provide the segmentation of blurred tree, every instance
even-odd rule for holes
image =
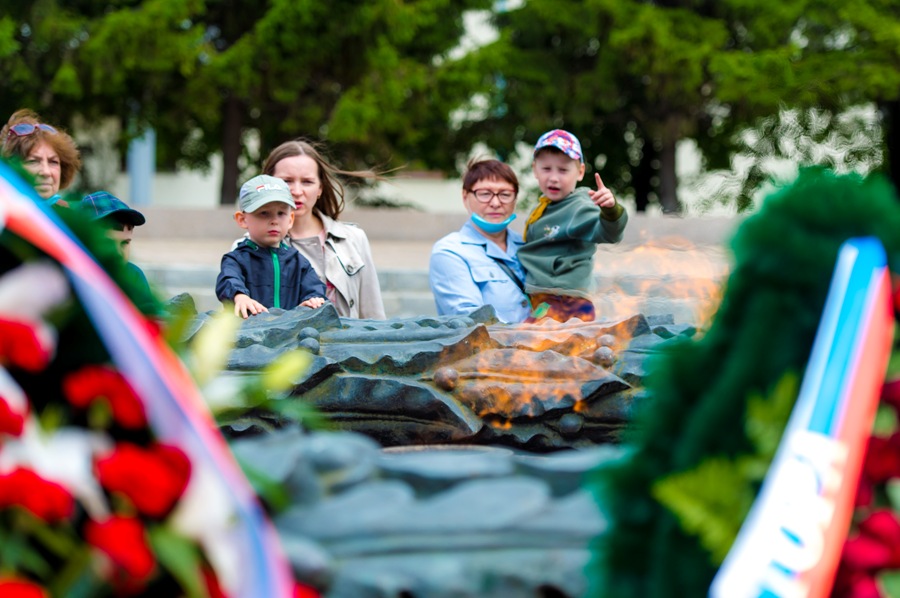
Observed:
[[[401,166],[455,170],[458,158],[481,140],[506,157],[550,127],[568,127],[583,140],[590,168],[602,170],[605,182],[622,195],[633,195],[640,210],[657,200],[665,211],[678,212],[676,146],[681,139],[695,139],[707,169],[728,168],[749,127],[774,133],[766,124],[784,108],[825,110],[831,115],[862,102],[875,102],[881,111],[885,146],[884,167],[900,182],[900,6],[890,0],[527,0],[497,17],[500,40],[472,53],[458,52],[466,11],[491,8],[490,0],[334,0],[328,3],[301,0],[0,0],[0,115],[24,106],[34,108],[49,121],[71,127],[78,116],[92,122],[111,115],[119,120],[125,133],[120,148],[149,125],[156,129],[159,167],[208,168],[210,157],[221,151],[225,166],[220,195],[223,202],[234,201],[238,180],[257,166],[270,147],[299,134],[327,142],[346,168]],[[827,139],[843,121],[828,117],[826,129],[813,134]],[[745,192],[765,174],[756,167],[745,182]],[[738,205],[751,205],[744,191]]]
[[[639,209],[643,209],[655,197],[666,212],[679,212],[676,170],[676,146],[679,140],[696,137],[714,137],[732,131],[723,124],[730,119],[745,125],[758,116],[775,112],[794,82],[790,57],[797,51],[791,35],[806,4],[805,0],[765,1],[749,4],[740,0],[530,0],[496,19],[502,34],[498,42],[482,50],[502,61],[503,91],[496,94],[488,121],[471,123],[470,139],[481,139],[502,151],[512,151],[517,141],[533,142],[542,131],[561,126],[580,136],[590,165],[603,171],[604,181],[621,193],[634,194]]]
[[[341,0],[326,3],[310,0],[121,0],[117,2],[40,0],[30,3],[0,0],[0,72],[7,80],[0,106],[7,114],[22,106],[33,107],[55,123],[70,124],[77,113],[91,120],[104,115],[119,117],[130,137],[149,127],[156,128],[159,163],[165,167],[180,161],[191,168],[208,167],[210,157],[221,150],[225,166],[220,197],[223,203],[234,202],[242,166],[256,165],[268,149],[286,139],[301,135],[328,142],[346,167],[408,163],[421,167],[446,160],[441,155],[441,140],[449,135],[447,121],[457,105],[473,94],[482,79],[465,72],[450,55],[464,31],[463,12],[491,7],[490,0],[373,0],[363,3]],[[258,131],[257,144],[247,133]]]

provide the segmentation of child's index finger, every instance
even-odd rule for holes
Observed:
[[[598,191],[603,189],[605,186],[600,176],[599,172],[595,172],[595,178],[597,185],[597,187]]]

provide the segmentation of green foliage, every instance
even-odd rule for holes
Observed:
[[[759,462],[755,465],[757,480],[761,480],[773,458],[780,443],[785,426],[798,396],[799,382],[796,373],[788,373],[780,378],[767,397],[755,394],[748,399],[745,429],[748,438],[754,448],[753,456],[760,458]]]
[[[645,382],[651,398],[642,404],[624,440],[634,448],[630,461],[597,472],[590,484],[613,527],[595,542],[595,558],[591,568],[591,597],[655,598],[705,595],[716,570],[696,536],[685,533],[675,516],[652,497],[654,482],[678,472],[690,471],[709,458],[734,459],[753,452],[754,442],[769,442],[753,427],[744,427],[745,413],[760,414],[747,405],[751,397],[773,387],[787,371],[802,372],[808,359],[840,246],[849,237],[876,236],[885,246],[893,271],[900,269],[900,203],[892,187],[880,176],[838,175],[819,169],[807,169],[791,184],[767,196],[758,212],[745,219],[732,241],[735,261],[721,305],[708,331],[697,340],[685,339],[672,345],[651,366]]]
[[[768,397],[753,396],[748,400],[745,430],[754,451],[730,459],[710,457],[691,470],[670,475],[655,482],[651,488],[652,496],[676,516],[682,529],[687,533],[698,537],[700,543],[709,554],[713,565],[721,565],[737,536],[776,452],[798,393],[797,375],[788,374],[782,377]]]
[[[0,17],[0,59],[9,57],[13,55],[18,51],[20,46],[15,37],[15,30],[16,24],[14,20],[6,16]]]
[[[878,575],[878,581],[881,586],[884,598],[900,598],[900,572],[886,572]]]
[[[281,483],[274,480],[263,471],[244,460],[239,459],[239,463],[241,468],[257,495],[267,506],[270,513],[275,514],[282,512],[290,506],[291,502],[290,494],[285,486]]]
[[[161,526],[149,530],[149,540],[160,565],[170,572],[186,593],[185,598],[199,598],[207,596],[200,573],[201,557],[196,545],[192,542],[168,529]]]
[[[653,496],[677,517],[682,528],[686,533],[697,536],[703,548],[709,552],[711,561],[717,565],[723,561],[739,531],[744,518],[749,510],[755,494],[739,462],[723,459],[710,458],[690,471],[672,475],[656,482],[652,488]]]
[[[900,87],[900,15],[891,0],[671,0],[530,0],[494,15],[500,38],[469,53],[459,49],[466,11],[492,11],[489,0],[389,0],[316,2],[312,0],[80,0],[76,2],[0,0],[0,114],[25,106],[38,110],[48,121],[71,128],[78,118],[117,117],[125,133],[120,147],[151,125],[157,132],[158,166],[209,169],[212,154],[223,151],[229,179],[254,173],[269,148],[297,135],[328,142],[343,167],[424,168],[452,171],[478,141],[506,159],[550,127],[568,127],[583,140],[590,170],[598,170],[620,197],[633,196],[640,207],[650,200],[677,211],[676,143],[692,138],[702,154],[705,169],[738,169],[730,160],[739,151],[755,160],[742,180],[703,189],[711,203],[736,200],[740,211],[755,207],[749,193],[770,175],[764,165],[782,149],[767,143],[749,144],[741,133],[749,127],[768,138],[801,135],[819,141],[852,134],[836,116],[851,106],[897,100]],[[881,126],[865,128],[866,143],[840,163],[848,169],[881,163]],[[782,110],[829,114],[822,132],[796,131],[772,123]],[[833,156],[808,153],[794,157],[800,164],[837,165]]]
[[[442,149],[450,113],[486,83],[482,78],[460,70],[461,60],[449,56],[464,30],[462,15],[466,10],[490,8],[489,0],[416,0],[400,3],[388,0],[361,3],[349,1],[271,0],[263,4],[249,0],[120,0],[116,2],[38,0],[32,3],[0,0],[0,74],[5,82],[0,112],[9,114],[23,105],[37,110],[50,122],[70,126],[78,114],[90,120],[112,115],[121,121],[127,140],[149,126],[156,128],[159,166],[208,167],[211,154],[236,146],[241,152],[225,157],[236,161],[242,155],[253,171],[267,150],[288,138],[306,136],[330,142],[345,167],[400,164],[421,167],[453,164],[453,156]],[[242,135],[249,129],[258,129],[263,146],[253,152]]]
[[[736,117],[743,126],[759,115],[776,112],[793,72],[785,59],[794,50],[788,34],[802,13],[803,2],[796,0],[747,9],[744,2],[621,2],[613,0],[574,1],[532,0],[497,20],[503,34],[495,47],[484,50],[503,56],[502,72],[505,84],[487,121],[489,127],[476,120],[471,127],[486,134],[473,136],[508,154],[517,141],[533,142],[542,131],[558,126],[570,129],[581,138],[591,166],[601,170],[605,181],[621,194],[658,197],[668,210],[678,209],[675,191],[675,143],[684,138],[715,136],[722,133],[721,120]],[[771,31],[782,31],[783,35],[772,37]]]

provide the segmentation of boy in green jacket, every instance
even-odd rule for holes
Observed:
[[[585,166],[580,142],[572,133],[557,129],[543,134],[535,145],[533,167],[542,195],[525,224],[524,242],[517,254],[527,273],[525,285],[533,311],[527,322],[546,317],[563,322],[573,317],[586,321],[595,320],[595,310],[591,298],[593,275],[593,258],[598,243],[616,243],[620,241],[628,218],[627,213],[601,179],[599,173],[595,174],[597,190],[575,186],[584,178]]]

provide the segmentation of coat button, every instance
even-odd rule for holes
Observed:
[[[349,305],[351,308],[353,307],[355,303],[354,299],[350,299],[349,304]]]

